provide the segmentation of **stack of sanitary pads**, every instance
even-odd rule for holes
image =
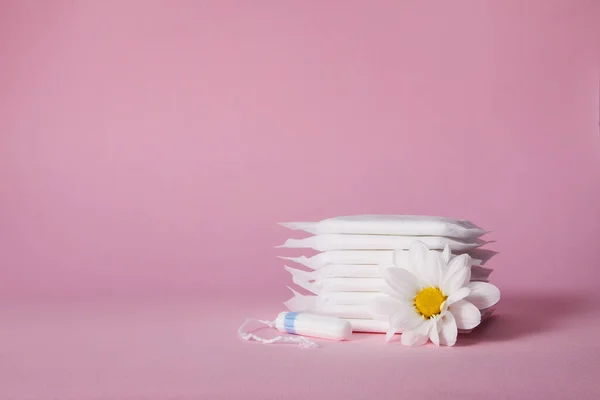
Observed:
[[[313,235],[302,239],[288,239],[280,248],[312,249],[318,253],[309,257],[280,257],[295,263],[294,268],[286,264],[285,269],[291,273],[293,283],[309,293],[302,294],[292,288],[293,297],[284,303],[292,311],[300,311],[343,318],[350,322],[354,332],[387,332],[388,321],[374,318],[370,305],[377,296],[387,296],[384,292],[386,283],[382,276],[381,266],[403,267],[409,263],[408,250],[415,241],[421,241],[431,250],[442,251],[448,245],[453,257],[460,254],[468,254],[471,271],[471,281],[488,281],[492,270],[484,266],[486,259],[478,248],[487,243],[479,238],[487,232],[469,221],[439,217],[399,215],[358,215],[332,218],[316,222],[281,223],[287,228],[306,232]],[[483,319],[493,310],[482,310]]]

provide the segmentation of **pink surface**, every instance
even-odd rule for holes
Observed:
[[[0,398],[218,398],[304,398],[325,395],[362,398],[437,395],[475,399],[490,389],[497,398],[597,398],[599,314],[593,306],[600,277],[596,252],[600,228],[600,159],[599,104],[600,2],[567,0],[415,2],[303,2],[155,1],[0,1],[0,324]],[[282,346],[268,347],[238,342],[234,332],[245,316],[272,318],[281,308],[289,278],[273,248],[290,234],[275,223],[286,220],[309,220],[354,213],[434,214],[467,218],[493,231],[493,280],[505,293],[497,318],[456,349],[406,349],[397,344],[383,345],[380,335],[310,351]]]
[[[321,349],[301,349],[289,344],[269,345],[241,342],[236,337],[236,330],[246,316],[275,316],[280,309],[274,302],[268,305],[221,302],[218,306],[200,301],[183,300],[134,302],[27,305],[0,309],[3,326],[0,331],[3,399],[306,399],[310,398],[371,399],[423,398],[466,399],[598,399],[600,395],[598,380],[600,346],[598,342],[599,296],[586,297],[570,292],[552,294],[534,292],[526,294],[508,293],[494,318],[469,336],[460,336],[456,348],[436,348],[431,345],[420,348],[403,347],[398,341],[385,344],[384,335],[355,334],[351,343],[321,342]],[[266,336],[273,332],[259,331]]]

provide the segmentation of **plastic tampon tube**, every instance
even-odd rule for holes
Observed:
[[[334,317],[316,315],[302,312],[282,312],[276,317],[275,326],[280,332],[305,336],[334,340],[349,340],[352,334],[352,328],[349,322],[340,318]]]

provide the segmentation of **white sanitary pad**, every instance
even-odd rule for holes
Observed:
[[[281,223],[281,225],[293,230],[300,230],[315,234],[366,234],[412,236],[443,236],[464,239],[473,239],[484,235],[487,231],[466,220],[432,216],[396,215],[353,215],[326,219],[318,222],[301,222]]]
[[[293,275],[305,280],[311,281],[328,278],[377,278],[382,277],[379,266],[373,265],[338,265],[332,264],[318,270],[310,271],[304,271],[284,266],[285,269]]]
[[[350,323],[353,332],[376,333],[387,333],[389,326],[389,321],[383,320],[374,319],[352,318],[343,318]],[[481,318],[482,322],[490,317],[494,313],[495,309],[494,308],[490,308],[485,310],[481,310]],[[458,332],[461,333],[468,333],[472,331],[472,329],[468,330],[463,330],[459,329]]]
[[[297,277],[293,277],[293,282],[300,287],[314,294],[318,294],[332,292],[382,292],[387,290],[387,284],[383,278],[328,278],[315,281],[311,283],[302,279]]]
[[[429,249],[436,250],[443,250],[447,244],[453,252],[472,250],[487,243],[483,240],[477,239],[468,242],[457,239],[435,236],[423,236],[419,237],[409,236],[373,235],[320,234],[302,239],[289,239],[282,245],[276,247],[283,248],[310,248],[321,251],[338,250],[393,250],[397,249],[408,250],[413,242],[418,240],[424,243]]]
[[[353,332],[374,333],[386,333],[389,328],[389,321],[383,320],[367,319],[363,319],[345,318],[350,323]]]
[[[305,283],[301,285],[297,282],[313,282],[317,285],[312,288],[321,287],[325,282],[325,287],[329,287],[329,282],[344,282],[343,286],[355,285],[352,287],[363,287],[363,282],[369,282],[368,287],[371,287],[372,279],[384,279],[379,266],[341,265],[330,265],[319,270],[311,271],[305,271],[284,266],[285,269],[292,274],[294,283],[304,287]],[[489,277],[493,270],[485,267],[473,266],[471,269],[471,281],[488,281]],[[332,291],[356,291],[354,290],[329,290]],[[358,291],[371,291],[369,290],[355,290]]]
[[[288,306],[290,311],[306,312],[342,318],[347,318],[368,319],[373,318],[369,307],[365,305],[337,305],[317,302],[313,307],[302,307]]]
[[[318,297],[320,301],[326,302],[330,304],[347,305],[363,305],[370,304],[378,297],[382,296],[387,297],[387,294],[375,292],[329,292],[320,294]],[[290,288],[296,297],[303,295],[301,295]],[[308,298],[317,296],[302,296]]]
[[[383,264],[387,265],[392,264],[402,267],[408,263],[408,251],[404,250],[332,250],[319,253],[311,257],[302,256],[296,257],[291,257],[279,256],[280,258],[293,261],[315,270],[331,264],[354,265],[378,265]],[[482,260],[478,259],[472,258],[472,265],[483,265]]]
[[[387,295],[382,293],[348,293],[348,298],[352,298],[356,301],[352,304],[342,304],[335,302],[329,301],[326,296],[305,296],[291,289],[294,296],[283,304],[292,312],[305,312],[348,319],[352,326],[352,331],[367,332],[386,332],[388,327],[388,320],[377,316],[373,313],[371,304],[376,297],[387,297]],[[482,320],[490,316],[495,309],[492,307],[481,311]]]
[[[294,296],[283,304],[292,312],[306,312],[343,318],[373,318],[374,316],[371,311],[370,301],[376,296],[371,296],[370,298],[364,297],[362,303],[348,304],[341,304],[329,301],[325,298],[318,296],[305,296],[291,289]],[[376,294],[382,296],[388,296],[384,294]]]

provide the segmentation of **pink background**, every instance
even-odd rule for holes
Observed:
[[[580,0],[291,2],[279,1],[0,1],[0,399],[326,398],[377,398],[438,395],[447,398],[599,398],[600,363],[598,294],[600,218],[600,2]],[[319,351],[239,342],[234,332],[246,316],[272,319],[288,296],[289,277],[273,248],[291,233],[275,225],[279,221],[310,220],[355,213],[432,214],[466,218],[493,231],[493,282],[504,291],[497,317],[453,349],[408,349],[395,342],[385,346],[381,335],[359,335],[353,343],[327,343]]]

